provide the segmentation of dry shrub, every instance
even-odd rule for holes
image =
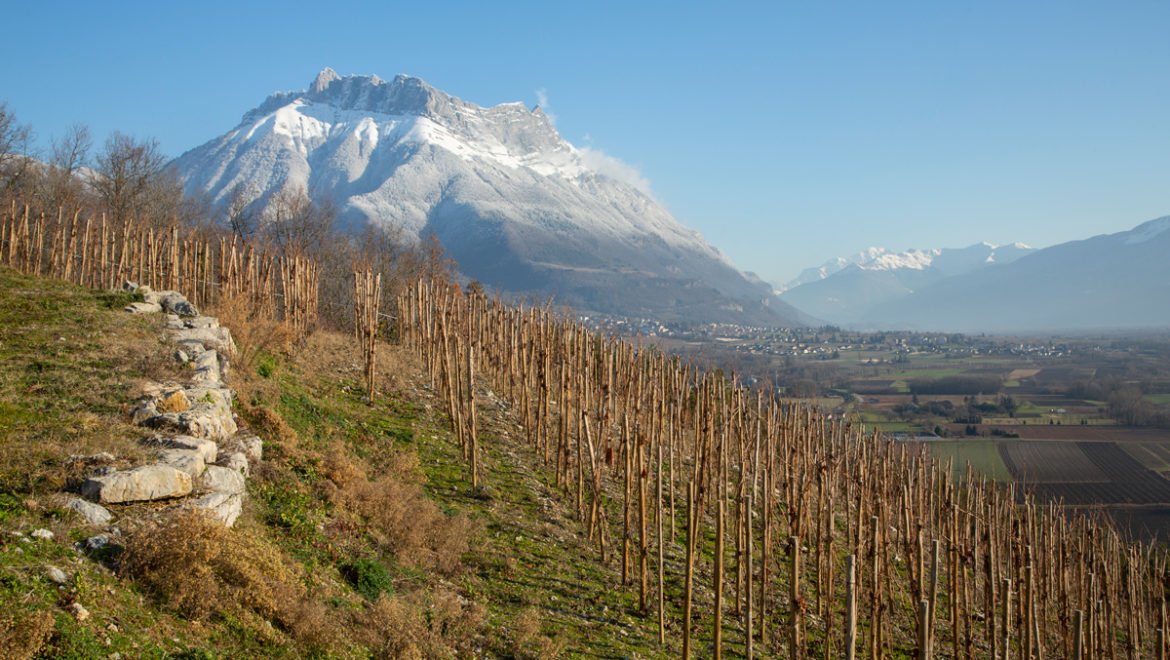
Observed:
[[[224,297],[214,304],[214,313],[222,325],[229,329],[237,346],[236,364],[249,371],[255,368],[257,359],[263,353],[275,354],[290,352],[296,337],[289,324],[260,315],[244,296]]]
[[[318,600],[299,593],[294,588],[286,588],[280,609],[275,614],[276,623],[282,628],[287,631],[303,645],[309,648],[326,651],[338,648],[347,633],[336,614]]]
[[[158,525],[144,528],[128,538],[121,560],[121,572],[137,581],[187,618],[201,620],[216,614],[231,612],[253,612],[265,618],[272,617],[288,604],[290,595],[297,592],[291,585],[293,579],[277,549],[243,532],[230,530],[196,511],[185,511],[170,517]]]
[[[512,632],[510,640],[511,651],[514,657],[521,659],[531,659],[536,660],[559,657],[565,649],[565,641],[557,637],[552,637],[541,634],[539,611],[534,607],[528,607],[515,616],[512,622]]]
[[[441,589],[433,592],[415,592],[406,596],[382,596],[358,618],[358,630],[362,641],[376,657],[400,659],[467,657],[471,654],[474,642],[485,622],[486,611],[483,606],[465,599],[447,590]]]
[[[478,532],[479,526],[465,515],[447,516],[428,498],[419,484],[405,481],[391,472],[372,481],[360,478],[344,480],[330,496],[337,507],[357,515],[367,523],[367,531],[376,543],[395,556],[399,562],[420,568],[431,569],[449,575],[458,569],[462,555],[467,552],[470,541]]]
[[[349,515],[360,520],[373,541],[400,563],[449,575],[458,569],[462,555],[466,553],[471,540],[478,532],[480,526],[465,515],[447,516],[426,494],[421,484],[417,455],[413,452],[391,451],[381,458],[385,465],[385,471],[371,481],[367,467],[344,452],[338,444],[333,444],[321,462],[322,473],[328,480],[322,486],[325,497],[335,507],[337,516]]]
[[[13,660],[22,660],[36,656],[54,627],[54,617],[47,611],[23,612],[10,609],[0,614],[0,657]]]
[[[335,444],[331,447],[322,464],[323,475],[340,489],[345,489],[356,483],[367,479],[365,470],[349,458],[342,449]]]
[[[269,442],[273,442],[285,447],[293,447],[299,443],[299,437],[297,433],[283,418],[278,412],[266,405],[259,405],[251,406],[241,401],[241,411],[248,422],[253,431]]]

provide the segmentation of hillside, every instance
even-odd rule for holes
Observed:
[[[189,192],[226,206],[239,194],[258,211],[281,189],[300,189],[336,204],[343,223],[357,231],[368,224],[418,239],[434,233],[465,276],[516,298],[555,299],[579,311],[667,321],[724,321],[765,325],[801,325],[806,318],[771,294],[770,287],[745,275],[697,232],[678,223],[630,168],[599,152],[571,145],[538,107],[530,110],[518,102],[483,108],[432,87],[417,77],[341,76],[325,68],[306,90],[277,93],[243,115],[240,125],[178,157],[173,163]]]
[[[1070,611],[1086,611],[1097,656],[1130,644],[1152,654],[1165,552],[1152,546],[1129,546],[1107,526],[1078,514],[1064,517],[970,475],[961,483],[918,450],[825,419],[806,406],[773,402],[714,373],[698,373],[664,355],[599,337],[539,309],[519,311],[449,286],[416,286],[397,301],[399,344],[379,346],[380,396],[367,400],[353,334],[317,330],[294,341],[287,328],[227,301],[213,311],[232,330],[238,353],[231,370],[239,421],[264,439],[264,459],[250,472],[245,510],[233,528],[172,509],[167,502],[118,506],[111,526],[87,526],[59,503],[101,466],[68,456],[109,451],[118,470],[137,461],[142,430],[129,425],[130,402],[147,380],[193,378],[175,362],[174,347],[159,339],[164,317],[126,315],[127,294],[97,293],[0,269],[2,483],[0,595],[18,605],[0,616],[0,647],[8,657],[125,657],[675,657],[689,644],[692,655],[751,654],[763,658],[832,655],[851,643],[866,657],[909,655],[928,631],[939,656],[985,656],[1002,641],[1017,655],[1041,643],[1049,656],[1071,656]],[[1101,561],[1083,567],[1095,577],[1086,584],[1066,577],[1083,559],[1076,548],[1088,548]],[[1028,614],[995,628],[1006,608]],[[927,579],[931,558],[939,562],[938,583]],[[844,623],[852,610],[860,623],[851,633]],[[844,578],[856,559],[856,586]]]
[[[152,529],[169,504],[115,506],[112,528],[89,525],[61,502],[95,466],[68,458],[109,452],[118,469],[142,459],[141,431],[128,425],[124,412],[144,382],[178,377],[170,348],[159,341],[161,318],[134,317],[120,310],[132,296],[93,292],[0,270],[0,597],[15,607],[0,615],[0,654],[7,658],[46,657],[234,658],[239,657],[553,657],[559,649],[588,647],[612,655],[654,657],[650,631],[632,617],[629,594],[602,588],[616,579],[614,567],[596,566],[575,541],[577,528],[534,473],[507,446],[492,451],[485,463],[491,491],[473,494],[461,476],[458,451],[428,389],[417,381],[418,365],[397,351],[384,356],[383,370],[395,373],[388,396],[369,406],[361,400],[359,359],[347,337],[320,332],[300,347],[270,345],[233,369],[241,420],[263,434],[266,457],[250,479],[245,513],[231,531],[187,521]],[[128,557],[151,553],[154,570],[130,577],[118,569]],[[505,413],[484,410],[495,435],[516,434]],[[105,533],[111,544],[91,551],[83,543]],[[208,592],[226,588],[221,602],[199,603]],[[69,609],[75,601],[88,613],[81,620]],[[54,582],[50,566],[64,573],[62,584]],[[53,532],[47,540],[31,533],[39,528]],[[237,336],[247,342],[248,329],[238,324]],[[595,635],[604,621],[613,634]]]

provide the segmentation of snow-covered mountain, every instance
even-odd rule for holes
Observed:
[[[876,246],[850,256],[832,259],[817,267],[808,268],[781,289],[781,299],[816,317],[840,324],[852,324],[868,315],[871,310],[949,277],[966,274],[992,265],[1010,263],[1034,250],[1021,242],[998,246],[985,242],[958,249],[912,249],[898,254]]]
[[[871,309],[858,323],[864,327],[905,328],[970,331],[1024,331],[1161,328],[1170,326],[1170,215],[1138,225],[1131,230],[1064,243],[1032,252],[1007,264],[995,265],[944,279],[904,297]]]
[[[698,233],[681,225],[650,195],[632,169],[599,152],[575,147],[562,138],[542,110],[512,102],[484,109],[433,88],[418,78],[400,75],[387,82],[375,76],[341,76],[325,68],[307,90],[273,94],[229,132],[180,156],[174,163],[188,188],[224,204],[239,185],[261,199],[286,186],[304,187],[311,195],[323,191],[332,196],[344,221],[355,227],[368,223],[401,226],[410,236],[434,232],[466,276],[516,295],[550,296],[583,311],[673,320],[798,324],[802,316],[774,296],[769,286],[746,276]]]

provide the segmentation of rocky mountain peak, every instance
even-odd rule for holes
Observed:
[[[518,295],[551,295],[582,310],[639,318],[738,321],[763,325],[799,323],[799,313],[770,296],[770,288],[738,271],[722,253],[679,223],[639,185],[629,168],[576,148],[562,137],[544,110],[515,102],[483,107],[440,91],[415,76],[398,75],[388,81],[371,75],[340,75],[326,67],[305,90],[274,94],[245,116],[239,126],[178,158],[175,164],[187,187],[221,204],[240,183],[258,192],[257,200],[289,185],[328,192],[338,201],[340,217],[347,226],[395,226],[411,236],[433,231],[467,276]]]
[[[327,90],[330,84],[335,81],[340,80],[340,76],[332,69],[327,67],[320,72],[310,86],[310,90],[315,94],[319,94]]]

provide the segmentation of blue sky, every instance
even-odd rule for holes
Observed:
[[[535,105],[542,94],[560,132],[572,143],[602,150],[638,168],[677,219],[702,232],[740,266],[775,282],[789,279],[803,268],[874,245],[898,250],[1018,241],[1041,246],[1129,228],[1170,211],[1170,2],[804,2],[644,3],[615,2],[275,3],[73,3],[4,1],[5,37],[0,40],[0,99],[35,130],[42,146],[74,122],[88,123],[99,145],[113,129],[156,139],[172,157],[228,130],[272,91],[304,88],[325,65],[343,74],[415,75],[453,95],[484,106],[518,100]]]

